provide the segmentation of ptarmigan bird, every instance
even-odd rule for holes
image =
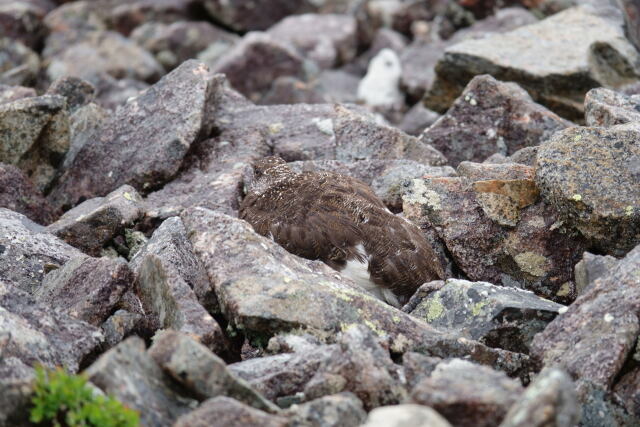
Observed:
[[[397,307],[405,303],[422,283],[444,277],[436,259],[436,255],[418,227],[401,217],[392,214],[366,184],[352,177],[330,172],[309,172],[295,173],[280,157],[267,157],[256,162],[253,167],[254,178],[240,207],[240,218],[249,222],[257,233],[271,238],[291,253],[312,260],[321,260],[377,297]]]

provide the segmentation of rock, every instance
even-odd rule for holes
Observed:
[[[440,116],[439,114],[426,108],[423,104],[419,102],[414,105],[405,115],[402,120],[398,125],[399,129],[408,134],[414,136],[419,136],[429,127],[438,120]]]
[[[414,179],[403,197],[403,211],[405,216],[425,230],[433,230],[446,246],[449,255],[468,278],[474,281],[483,281],[502,286],[524,288],[552,301],[568,303],[575,298],[575,285],[573,281],[573,268],[586,244],[580,236],[566,232],[559,221],[559,215],[553,207],[538,199],[538,191],[532,177],[534,170],[527,166],[514,164],[492,165],[463,163],[457,171],[469,176],[441,178]],[[463,171],[463,164],[468,171]]]
[[[411,101],[416,102],[420,100],[427,89],[431,87],[436,77],[435,66],[443,55],[447,43],[439,40],[435,41],[418,38],[406,47],[399,55],[402,73],[401,76],[401,87]]]
[[[582,258],[575,266],[575,278],[578,295],[584,294],[595,281],[597,279],[601,277],[605,277],[611,270],[615,268],[619,260],[609,255],[604,256],[600,255],[595,255],[588,252],[584,252]]]
[[[349,15],[327,14],[304,14],[288,16],[269,28],[268,32],[275,40],[295,46],[303,56],[313,61],[322,68],[333,68],[342,64],[348,63],[355,58],[357,50],[357,24],[355,18]],[[309,31],[312,27],[313,31]]]
[[[181,216],[195,252],[205,266],[210,282],[218,297],[222,311],[232,327],[251,335],[263,336],[293,329],[301,329],[324,340],[329,339],[336,331],[345,330],[354,324],[363,324],[378,335],[388,337],[393,352],[402,352],[411,348],[420,349],[426,353],[437,356],[443,353],[468,355],[489,364],[501,364],[508,370],[523,366],[524,359],[519,355],[489,349],[476,342],[464,340],[438,333],[426,324],[392,308],[340,279],[338,273],[321,263],[299,260],[272,241],[256,234],[247,223],[220,213],[201,208],[189,208]]]
[[[138,191],[154,189],[175,175],[192,143],[208,135],[211,129],[207,112],[207,100],[213,96],[217,82],[205,66],[194,61],[187,61],[155,85],[121,108],[101,126],[96,129],[94,136],[80,150],[69,168],[61,177],[49,196],[50,201],[56,206],[74,206],[80,199],[104,195],[124,184],[132,185]]]
[[[446,110],[461,92],[464,86],[475,75],[489,73],[497,79],[516,82],[530,93],[534,100],[543,104],[567,118],[580,120],[583,115],[582,97],[591,88],[600,86],[618,87],[638,78],[637,64],[640,55],[625,38],[620,23],[599,13],[592,8],[583,6],[572,8],[556,14],[538,23],[522,27],[506,33],[493,35],[480,39],[464,41],[447,48],[443,57],[436,66],[436,80],[425,98],[426,106],[438,112]],[[544,37],[545,43],[530,43]],[[566,52],[573,52],[568,58]]]
[[[622,376],[614,387],[613,391],[617,397],[623,401],[624,405],[628,412],[637,418],[640,416],[640,371],[637,367]]]
[[[9,103],[16,100],[26,98],[33,97],[37,96],[35,89],[27,87],[21,86],[11,86],[0,84],[0,104]]]
[[[399,427],[404,426],[427,427],[450,427],[451,425],[448,421],[431,408],[420,405],[412,404],[407,404],[388,406],[377,408],[370,412],[366,422],[361,426],[366,427]]]
[[[0,84],[11,85],[29,85],[34,81],[38,73],[40,66],[40,61],[38,55],[33,51],[19,42],[8,38],[0,37]]]
[[[200,6],[198,1],[188,0],[111,0],[98,5],[101,13],[105,15],[107,22],[118,31],[123,34],[129,35],[132,30],[148,22],[169,23],[183,20],[192,15],[192,9]]]
[[[166,373],[196,396],[201,400],[222,396],[228,396],[253,407],[270,412],[277,412],[279,408],[267,400],[260,394],[254,390],[244,381],[233,374],[226,366],[223,360],[212,353],[205,347],[186,335],[173,331],[164,331],[155,335],[153,346],[148,350],[151,356]]]
[[[21,365],[32,366],[38,363],[50,368],[64,366],[69,372],[77,372],[81,364],[93,353],[98,349],[103,340],[100,330],[86,323],[63,314],[52,313],[50,309],[35,302],[28,294],[13,286],[0,281],[0,322],[3,326],[0,336],[0,342],[2,350],[2,359],[8,361],[12,358],[19,360]]]
[[[617,4],[619,4],[624,15],[625,23],[626,23],[625,30],[627,38],[632,42],[636,49],[640,50],[640,6],[635,0],[624,0]]]
[[[403,354],[402,361],[402,366],[403,366],[406,379],[407,387],[409,390],[414,388],[421,380],[430,376],[437,366],[437,365],[444,360],[441,358],[428,356],[414,352],[407,352]]]
[[[67,102],[67,107],[70,113],[75,113],[79,108],[88,104],[94,100],[96,90],[95,87],[86,81],[76,77],[63,77],[53,82],[47,91],[47,94],[55,95],[59,95],[66,98]]]
[[[179,21],[168,24],[156,22],[150,22],[136,28],[131,34],[130,38],[155,56],[158,62],[167,70],[172,70],[186,60],[196,58],[198,54],[213,45],[219,52],[232,46],[238,41],[238,37],[206,22]]]
[[[70,146],[62,163],[61,170],[65,171],[72,165],[75,158],[82,148],[104,124],[109,117],[109,113],[105,109],[94,103],[90,103],[85,106],[79,108],[69,117],[70,127]]]
[[[273,81],[279,76],[291,76],[303,78],[305,73],[303,58],[288,44],[282,43],[267,33],[252,32],[244,36],[242,40],[222,56],[212,67],[212,72],[225,74],[233,87],[251,100],[256,101],[270,88]]]
[[[421,135],[421,140],[433,146],[444,154],[452,165],[456,166],[462,161],[482,161],[496,152],[507,156],[524,147],[539,145],[548,139],[557,131],[570,127],[572,123],[565,120],[533,101],[527,92],[514,83],[503,83],[488,75],[481,75],[473,78],[449,110]]]
[[[640,121],[640,95],[627,96],[622,93],[617,92],[604,88],[597,88],[589,91],[585,97],[585,121],[587,126],[610,127],[616,125],[638,122]]]
[[[114,347],[126,337],[133,333],[143,318],[143,315],[125,310],[120,309],[111,315],[101,326],[101,328],[105,337],[105,342],[108,348]]]
[[[404,106],[404,97],[400,90],[399,86],[400,78],[402,71],[400,60],[395,52],[390,49],[383,49],[374,57],[370,61],[366,75],[360,82],[358,87],[357,96],[358,100],[371,107],[383,110],[401,110]]]
[[[291,426],[330,427],[356,427],[361,425],[365,420],[367,415],[363,408],[362,403],[355,395],[349,392],[345,392],[320,398],[301,404],[292,406],[287,412]]]
[[[118,305],[122,296],[131,286],[133,282],[133,275],[125,261],[120,259],[80,257],[68,261],[64,266],[48,273],[44,278],[40,287],[35,290],[34,295],[36,301],[59,312],[64,313],[95,326],[100,326],[108,318]]]
[[[538,19],[535,13],[522,7],[517,6],[496,9],[493,14],[481,20],[477,21],[470,26],[456,31],[448,41],[450,43],[456,43],[468,39],[480,39],[488,36],[492,33],[504,33],[526,25],[537,23]]]
[[[154,82],[164,74],[164,70],[151,54],[120,34],[108,31],[94,31],[87,34],[67,46],[60,52],[50,58],[46,71],[47,77],[52,81],[65,76],[77,77],[85,79],[96,73],[105,72],[116,78],[132,78],[150,82]]]
[[[37,188],[41,191],[46,191],[56,174],[56,169],[61,162],[69,147],[69,120],[65,97],[54,95],[45,95],[40,97],[25,98],[0,105],[0,161],[18,166],[26,173]]]
[[[574,387],[570,377],[564,371],[557,369],[549,369],[541,372],[527,388],[518,401],[510,409],[500,426],[504,427],[529,426],[533,427],[554,425],[559,426],[569,426],[578,425],[580,418],[580,407]]]
[[[116,79],[105,73],[100,73],[90,77],[91,82],[96,88],[96,103],[106,110],[110,110],[114,112],[119,107],[124,105],[130,99],[135,98],[141,94],[151,86],[147,83],[133,79]]]
[[[97,256],[105,244],[119,234],[124,233],[124,228],[131,225],[142,216],[141,198],[134,188],[128,185],[124,185],[104,197],[97,197],[86,201],[68,211],[55,222],[47,227],[47,231],[59,237],[68,243],[90,255]]]
[[[567,312],[559,316],[541,333],[533,339],[531,355],[548,367],[557,366],[563,367],[574,379],[587,380],[606,390],[612,386],[629,354],[634,348],[640,329],[637,307],[640,303],[640,245],[633,250],[612,269],[610,273],[596,280],[585,293],[569,306]]]
[[[589,127],[572,128],[558,133],[538,149],[536,179],[541,191],[541,196],[561,213],[562,220],[579,231],[597,249],[607,254],[621,256],[640,242],[640,188],[637,184],[640,178],[640,129],[624,125],[609,128]]]
[[[256,0],[238,0],[233,2],[229,2],[222,0],[206,0],[203,2],[206,9],[214,20],[221,23],[237,32],[242,32],[267,29],[287,16],[312,11],[314,3],[313,1],[305,0],[293,2],[286,0],[272,0],[267,3],[262,3]]]
[[[184,415],[177,420],[173,427],[242,427],[250,425],[269,427],[285,427],[289,425],[287,419],[283,417],[266,413],[241,403],[234,399],[228,397],[220,396],[208,400],[204,402],[196,409],[188,414]]]
[[[169,379],[164,376],[161,369],[145,350],[144,342],[139,337],[130,337],[102,355],[88,368],[84,372],[90,381],[106,393],[123,402],[129,407],[139,412],[141,424],[159,426],[172,426],[174,421],[194,407],[196,402],[189,398],[182,397],[175,392]]]
[[[8,284],[30,293],[39,287],[45,274],[50,271],[63,265],[72,258],[80,257],[84,254],[51,234],[45,232],[45,228],[33,222],[21,214],[0,208],[0,279]]]
[[[33,221],[42,224],[47,224],[53,221],[56,217],[56,213],[38,189],[36,189],[27,176],[18,168],[12,165],[4,164],[0,163],[0,207],[5,208],[23,214]]]
[[[542,331],[556,316],[563,306],[535,296],[533,293],[519,289],[495,286],[485,282],[472,282],[449,278],[441,289],[433,290],[408,313],[425,321],[440,330],[446,330],[459,333],[468,338],[479,341],[489,346],[527,354],[532,340],[535,334]]]
[[[454,359],[439,364],[430,377],[423,380],[415,386],[411,393],[411,400],[416,403],[431,407],[447,419],[452,425],[461,426],[495,426],[503,419],[511,405],[518,401],[523,389],[519,382],[509,378],[503,373],[459,359]]]
[[[355,61],[345,65],[342,69],[354,75],[363,76],[366,72],[370,61],[374,57],[382,50],[386,48],[390,49],[399,55],[406,47],[408,43],[407,38],[403,35],[389,28],[382,27],[376,30],[372,37],[370,44],[369,49],[356,58]],[[362,20],[359,24],[362,30]]]
[[[33,49],[37,49],[47,31],[42,21],[45,14],[56,6],[48,1],[39,2],[35,1],[5,1],[0,7],[0,33],[12,39],[17,40]]]
[[[17,358],[13,357],[3,357],[0,361],[0,425],[5,426],[19,426],[28,425],[28,418],[29,408],[31,404],[32,387],[32,383],[35,378],[35,370]],[[1,337],[0,341],[8,337]]]
[[[348,175],[356,178],[371,186],[375,193],[387,206],[393,212],[400,212],[402,208],[402,195],[406,183],[413,178],[425,176],[455,176],[455,170],[448,166],[430,166],[411,160],[388,160],[379,159],[375,160],[364,160],[349,162],[334,160],[302,161],[294,162],[288,164],[294,172],[313,171],[329,171]],[[251,181],[245,176],[244,183],[247,187],[251,186]]]
[[[604,425],[611,426],[633,426],[639,423],[640,419],[628,413],[624,407],[624,401],[590,382],[586,381],[579,381],[579,398],[582,404],[582,412],[580,425],[586,427],[596,427]]]
[[[308,83],[302,81],[294,77],[286,76],[281,76],[274,81],[270,89],[259,102],[259,104],[266,105],[299,104],[299,103],[310,104],[319,104],[328,103],[330,96],[324,93],[324,89],[319,81],[315,80]],[[355,102],[355,97],[347,102]],[[356,88],[358,80],[354,75],[356,82]]]

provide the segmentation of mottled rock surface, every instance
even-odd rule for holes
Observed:
[[[232,398],[220,396],[208,400],[204,402],[196,409],[178,419],[173,427],[242,427],[250,425],[269,427],[285,427],[289,425],[288,420],[284,417],[269,414],[265,412],[255,409]]]
[[[585,121],[587,126],[594,126],[607,127],[640,121],[640,95],[633,95],[629,96],[606,88],[597,88],[589,91],[585,97]]]
[[[362,403],[353,393],[347,392],[343,392],[332,395],[315,399],[305,403],[297,405],[293,405],[286,413],[289,418],[290,426],[337,427],[354,427],[359,426],[365,421],[367,414],[363,408]]]
[[[41,64],[38,55],[28,47],[17,41],[3,37],[0,40],[0,84],[11,85],[25,85],[33,83]]]
[[[41,193],[31,182],[27,176],[16,166],[0,163],[0,207],[8,209],[26,216],[34,222],[45,225],[53,221],[56,216],[55,212]]]

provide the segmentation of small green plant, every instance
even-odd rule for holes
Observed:
[[[30,413],[30,422],[61,427],[139,427],[139,416],[137,412],[126,407],[115,398],[98,395],[87,385],[87,379],[81,375],[70,375],[62,369],[49,370],[39,365],[36,369],[36,378],[32,402],[33,406]]]

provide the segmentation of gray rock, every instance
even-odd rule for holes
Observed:
[[[128,185],[124,185],[104,197],[97,197],[86,201],[68,211],[55,222],[47,227],[47,231],[59,237],[74,246],[90,255],[98,256],[103,246],[142,216],[141,198],[134,188]]]
[[[421,380],[430,376],[437,366],[443,359],[436,357],[432,357],[414,352],[407,352],[403,354],[402,363],[408,389],[413,389]]]
[[[100,326],[111,314],[119,303],[122,296],[133,284],[133,275],[125,261],[120,259],[80,257],[70,260],[61,268],[51,271],[45,276],[41,285],[34,293],[36,301],[53,309],[89,323],[95,326]]]
[[[270,88],[273,81],[279,76],[291,76],[303,78],[305,75],[304,60],[289,44],[281,42],[267,33],[254,32],[246,34],[241,41],[223,55],[219,59],[212,67],[212,71],[225,74],[233,87],[248,98],[254,101],[259,100],[266,91]]]
[[[388,406],[377,408],[370,412],[366,422],[361,426],[366,427],[400,427],[404,426],[425,427],[451,427],[450,423],[433,409],[425,406],[407,403],[393,406]]]
[[[624,15],[625,23],[626,23],[625,30],[627,37],[634,45],[640,51],[640,6],[635,0],[623,0],[617,4],[619,4]]]
[[[640,246],[638,246],[614,267],[611,272],[595,281],[586,292],[570,305],[567,312],[559,316],[541,333],[536,336],[532,344],[531,354],[546,366],[560,365],[574,378],[589,381],[605,390],[609,390],[629,355],[634,350],[635,342],[640,331],[640,324],[637,314],[637,308],[640,303]]]
[[[623,255],[640,242],[640,188],[637,184],[640,179],[640,129],[631,124],[608,128],[592,127],[580,127],[568,129],[558,133],[538,150],[536,180],[543,198],[561,213],[562,220],[579,231],[596,248],[604,253],[619,256]]]
[[[423,380],[415,386],[411,393],[411,400],[415,403],[431,407],[447,419],[453,426],[493,426],[498,424],[504,417],[513,403],[517,402],[523,391],[521,384],[516,380],[510,379],[503,373],[459,359],[455,359],[439,364],[430,377]]]
[[[559,369],[548,369],[541,372],[527,388],[518,401],[513,405],[500,425],[502,427],[513,427],[520,426],[524,427],[561,426],[571,426],[578,425],[581,412],[574,385],[569,376],[563,371]]]
[[[54,95],[46,95],[39,97],[25,98],[0,105],[0,161],[18,166],[25,172],[40,191],[46,190],[56,174],[56,169],[61,162],[69,147],[70,142],[69,127],[69,118],[65,98]]]
[[[293,2],[286,0],[273,0],[266,4],[256,0],[237,0],[232,2],[228,2],[223,0],[205,0],[203,3],[208,12],[215,21],[220,22],[238,32],[242,32],[256,30],[265,30],[289,15],[313,11],[314,1],[304,0]]]
[[[494,153],[499,153],[508,157],[521,148],[539,145],[549,138],[557,131],[573,125],[532,100],[528,93],[514,83],[503,83],[488,75],[481,75],[473,78],[448,111],[421,135],[421,140],[441,151],[453,166],[457,166],[461,161],[482,161]]]
[[[629,413],[623,406],[625,402],[619,397],[611,394],[610,392],[587,381],[579,381],[578,386],[579,398],[582,405],[582,410],[580,426],[585,427],[614,426],[619,427],[634,426],[640,424],[640,419]]]
[[[532,340],[535,334],[542,331],[556,316],[563,306],[538,297],[532,293],[524,290],[497,286],[483,282],[471,282],[450,278],[440,289],[434,290],[418,303],[409,313],[442,330],[447,330],[481,342],[489,346],[527,354]]]
[[[8,209],[25,215],[30,219],[40,224],[47,224],[53,221],[56,216],[55,212],[44,197],[41,192],[36,189],[27,176],[16,166],[0,163],[0,207]]]
[[[268,33],[276,40],[293,45],[300,51],[303,56],[315,62],[322,68],[331,68],[349,62],[355,58],[357,50],[357,24],[355,18],[348,15],[326,14],[301,14],[287,17],[268,29]]]
[[[204,402],[195,410],[179,418],[173,426],[176,427],[242,427],[251,425],[265,427],[285,427],[289,425],[287,419],[283,417],[266,413],[241,403],[234,399],[228,397],[220,396],[208,400]]]
[[[449,254],[461,270],[470,280],[487,282],[503,286],[524,288],[553,301],[566,303],[575,299],[575,284],[573,280],[573,268],[585,246],[584,239],[562,228],[557,210],[538,198],[538,190],[533,179],[533,169],[522,165],[511,164],[495,165],[463,163],[458,172],[468,176],[437,178],[414,179],[403,197],[403,212],[406,217],[425,230],[433,230],[446,246]]]
[[[426,106],[439,112],[446,110],[473,76],[488,73],[501,80],[514,81],[527,90],[535,100],[568,118],[582,119],[583,114],[582,97],[591,88],[600,86],[617,87],[637,79],[640,55],[626,39],[621,24],[615,20],[601,15],[591,7],[583,6],[566,10],[535,24],[525,26],[503,34],[497,34],[475,40],[467,40],[449,47],[436,67],[437,78],[425,99]],[[544,43],[531,43],[531,41],[544,39]],[[569,58],[566,52],[572,52]]]
[[[186,413],[196,405],[195,401],[189,398],[182,397],[176,393],[170,380],[164,376],[162,370],[145,350],[145,343],[139,337],[130,337],[102,355],[88,368],[84,372],[90,381],[106,393],[125,403],[129,407],[139,412],[141,424],[157,426],[171,426],[177,418]]]
[[[15,357],[2,357],[0,360],[0,426],[24,426],[28,425],[28,416],[32,393],[32,383],[35,378],[35,370]],[[0,337],[0,344],[6,344],[3,340],[8,338],[8,336]]]
[[[0,84],[0,104],[8,103],[16,100],[31,97],[37,96],[35,89],[29,87],[19,86],[12,86],[8,85]]]
[[[585,121],[588,126],[610,127],[615,125],[631,123],[640,121],[640,95],[633,95],[629,96],[606,88],[598,88],[588,91],[585,97]]]
[[[106,19],[109,24],[122,34],[129,35],[132,30],[148,22],[169,23],[178,21],[182,21],[194,15],[193,8],[200,6],[192,0],[112,0],[105,2],[99,2],[97,6]]]
[[[614,257],[608,255],[604,256],[600,255],[595,255],[588,252],[584,252],[582,258],[575,266],[575,278],[578,295],[584,294],[596,280],[609,274],[611,270],[615,268],[619,260]]]
[[[55,4],[48,1],[13,1],[7,0],[0,7],[0,33],[12,39],[18,40],[27,46],[36,49],[47,31],[42,21],[45,14],[55,7]]]
[[[345,392],[320,398],[298,405],[294,405],[288,410],[286,414],[289,418],[289,425],[293,427],[303,426],[316,427],[356,427],[361,425],[365,420],[367,415],[363,408],[362,403],[355,395],[349,392]]]
[[[440,118],[440,114],[428,109],[420,102],[418,102],[407,112],[398,126],[402,131],[410,135],[418,137],[428,128]]]
[[[134,79],[117,79],[105,73],[97,73],[88,78],[92,84],[96,87],[96,103],[103,108],[115,112],[117,108],[124,105],[131,99],[137,97],[151,86],[147,83]]]
[[[96,90],[94,86],[86,81],[76,77],[62,77],[51,84],[47,91],[47,94],[63,96],[67,101],[67,107],[70,113],[74,113],[78,109],[83,106],[88,104],[94,100]]]
[[[118,310],[101,325],[101,328],[105,337],[105,342],[108,347],[113,347],[120,343],[123,339],[131,334],[143,319],[143,315],[125,310]]]
[[[243,380],[235,376],[227,367],[224,361],[211,352],[205,347],[185,334],[173,331],[164,331],[155,335],[153,344],[149,351],[150,355],[166,373],[196,396],[201,400],[221,396],[228,396],[253,407],[270,412],[277,412],[279,408],[267,400],[259,393],[254,390]]]
[[[70,146],[64,158],[61,168],[62,171],[67,170],[73,163],[77,155],[99,129],[102,127],[109,116],[108,112],[97,104],[90,103],[85,106],[79,108],[71,114],[69,119],[70,123]]]
[[[0,84],[11,85],[30,85],[35,79],[40,67],[40,60],[37,54],[33,51],[19,42],[11,39],[2,37],[0,40]]]
[[[145,92],[116,111],[115,115],[95,130],[92,138],[82,147],[49,196],[55,206],[73,206],[82,198],[102,196],[124,184],[130,184],[139,191],[148,191],[162,184],[176,174],[191,144],[210,133],[211,125],[207,109],[207,101],[216,91],[218,82],[205,66],[194,61],[187,61]]]
[[[0,335],[1,355],[3,360],[14,358],[20,360],[25,366],[33,366],[38,363],[50,368],[63,366],[71,372],[76,372],[82,362],[98,349],[103,340],[100,330],[84,322],[75,319],[67,315],[52,313],[50,309],[35,302],[28,294],[13,286],[0,281],[0,321],[3,326]]]
[[[615,396],[619,398],[623,403],[628,412],[637,418],[640,417],[640,369],[636,367],[622,376],[617,382],[613,389]]]
[[[30,293],[39,287],[46,273],[65,264],[69,259],[85,256],[82,252],[69,245],[57,237],[45,232],[45,228],[33,222],[21,214],[0,208],[0,279],[8,284]]]

